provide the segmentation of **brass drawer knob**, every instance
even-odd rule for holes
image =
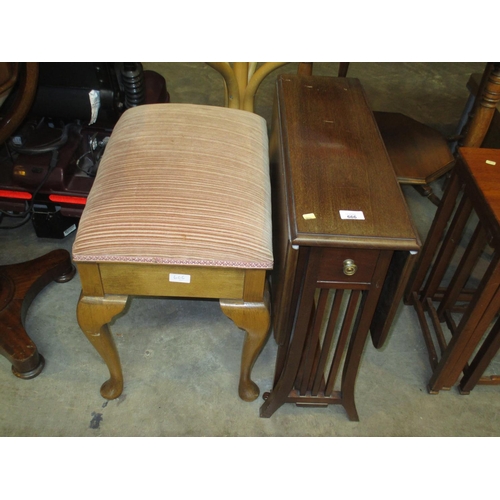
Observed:
[[[345,275],[350,276],[354,275],[355,274],[357,270],[357,266],[352,259],[345,259],[343,263],[343,271]]]

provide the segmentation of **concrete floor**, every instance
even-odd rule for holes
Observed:
[[[28,313],[25,327],[46,359],[46,366],[41,375],[31,381],[19,380],[12,375],[8,361],[0,357],[0,436],[499,436],[500,397],[498,388],[479,386],[468,396],[461,396],[456,389],[430,396],[425,388],[431,374],[426,351],[413,308],[401,305],[386,346],[380,352],[367,343],[357,382],[356,398],[361,422],[350,422],[341,406],[305,409],[286,404],[269,419],[259,419],[260,398],[251,403],[242,402],[237,395],[238,370],[243,334],[221,311],[216,301],[134,298],[128,312],[114,321],[112,328],[121,357],[125,378],[124,393],[116,400],[107,402],[99,395],[99,387],[108,375],[105,365],[80,330],[75,317],[75,308],[81,290],[78,274],[70,283],[49,285],[37,296]],[[468,96],[465,85],[470,74],[484,69],[482,63],[425,64],[421,63],[352,63],[348,76],[360,78],[374,109],[403,112],[446,133],[453,133]],[[165,75],[172,101],[223,105],[222,81],[215,71],[201,63],[150,63],[144,65]],[[31,224],[18,229],[0,232],[0,265],[32,259],[58,247],[71,250],[74,234],[63,240],[37,239]],[[277,347],[271,337],[255,366],[253,376],[262,393],[271,389]],[[403,190],[416,225],[423,240],[436,208],[406,186]],[[278,73],[296,72],[296,65],[290,64],[271,75],[260,87],[256,101],[256,112],[269,119],[272,105],[274,81]],[[316,74],[335,75],[338,67],[333,63],[316,64]]]

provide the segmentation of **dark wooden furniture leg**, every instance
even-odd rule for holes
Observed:
[[[494,326],[471,363],[464,371],[464,375],[461,380],[459,386],[460,393],[465,395],[470,393],[477,383],[481,383],[485,385],[498,385],[500,377],[496,375],[483,377],[483,374],[492,360],[496,355],[500,348],[500,320],[497,320]]]
[[[37,294],[52,281],[63,283],[71,280],[76,272],[71,262],[69,253],[65,250],[59,249],[33,260],[17,264],[0,266],[0,353],[11,362],[13,374],[20,378],[29,379],[36,377],[43,370],[44,360],[33,341],[29,337],[24,327],[24,323],[28,309]]]

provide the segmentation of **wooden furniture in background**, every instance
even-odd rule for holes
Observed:
[[[430,184],[441,177],[453,168],[455,161],[445,137],[436,130],[403,114],[378,111],[374,113],[375,118],[397,177],[400,184],[409,184],[435,204],[439,204],[439,199],[434,193]]]
[[[351,420],[359,420],[354,398],[356,376],[369,329],[376,348],[383,345],[401,297],[411,264],[411,252],[417,252],[420,245],[410,219],[408,210],[359,80],[329,77],[282,75],[278,79],[271,139],[271,171],[273,191],[273,224],[275,265],[272,278],[273,326],[278,351],[273,388],[260,410],[261,417],[269,417],[284,403],[319,406],[338,404],[343,406]]]
[[[470,111],[465,112],[469,115],[469,120],[466,124],[462,133],[463,139],[458,143],[464,147],[475,147],[500,148],[500,63],[488,63],[485,68],[483,74],[472,74],[467,83],[467,87],[473,97],[473,105]]]
[[[436,393],[443,389],[450,389],[457,381],[462,370],[465,374],[460,383],[461,393],[467,393],[478,383],[497,384],[498,377],[481,377],[496,352],[498,343],[496,331],[500,327],[494,326],[469,367],[470,359],[498,311],[500,304],[491,294],[495,286],[496,273],[498,218],[496,195],[500,185],[500,178],[497,174],[499,160],[497,149],[479,149],[483,144],[491,128],[500,100],[500,63],[488,63],[475,90],[477,94],[470,116],[459,141],[464,147],[459,150],[459,164],[449,184],[435,216],[421,255],[415,268],[406,293],[406,302],[414,306],[417,312],[426,344],[433,373],[428,385],[429,392]],[[492,263],[472,289],[469,279],[481,258]],[[479,219],[476,230],[469,235],[471,212]],[[457,268],[452,259],[460,250],[461,246],[465,248],[464,255]],[[444,321],[452,335],[450,340],[441,325]],[[457,324],[453,312],[462,312],[461,321]],[[493,249],[493,256],[485,256],[485,248]],[[437,355],[436,342],[442,355]],[[430,314],[430,325],[425,314]],[[439,303],[438,310],[434,303]]]
[[[71,280],[75,273],[69,254],[66,250],[56,250],[38,258],[22,263],[0,266],[0,352],[12,365],[12,371],[18,378],[31,379],[40,374],[44,366],[44,359],[24,328],[25,319],[30,305],[38,293],[52,281],[65,282]],[[12,102],[2,99],[3,106],[0,110],[0,145],[20,126],[30,109],[36,93],[38,78],[38,63],[0,63],[0,98],[7,98],[12,91]]]
[[[235,109],[240,109],[252,112],[254,111],[254,101],[257,90],[264,79],[273,71],[287,64],[286,62],[267,62],[258,67],[257,63],[241,62],[234,62],[232,65],[227,62],[209,62],[208,65],[217,71],[222,75],[224,81],[225,97],[225,106]]]
[[[301,76],[311,76],[313,73],[313,64],[315,63],[310,62],[306,63],[301,61],[298,66],[297,74]],[[337,76],[343,78],[347,76],[349,66],[349,62],[340,63],[339,66]]]
[[[445,137],[436,130],[409,117],[400,113],[373,111],[374,116],[383,139],[399,183],[411,185],[424,196],[437,205],[440,200],[434,194],[430,184],[450,170],[454,164],[454,158]],[[299,63],[298,74],[311,75],[313,70],[313,63]],[[346,77],[349,67],[349,63],[339,63],[338,77]]]
[[[65,250],[59,249],[30,261],[10,265],[0,266],[0,352],[12,365],[12,372],[19,378],[28,379],[35,378],[44,368],[44,358],[39,352],[35,344],[28,335],[24,327],[25,319],[30,305],[39,292],[52,281],[63,283],[71,280],[75,273],[75,269],[72,265],[69,253]]]
[[[475,356],[471,361],[472,356],[500,310],[500,150],[477,148],[459,148],[459,158],[429,232],[417,265],[409,282],[405,300],[416,310],[428,351],[432,372],[428,387],[429,392],[434,394],[444,389],[450,389],[457,381],[462,371],[464,375],[460,383],[461,393],[468,393],[477,383],[500,384],[500,377],[481,377],[498,349],[500,324],[498,319]]]
[[[38,63],[0,63],[0,97],[2,100],[0,104],[5,104],[0,111],[0,144],[4,143],[20,125],[28,113],[32,105],[35,98],[38,82],[39,67]],[[13,101],[8,107],[2,98],[7,98],[12,91],[15,95]]]

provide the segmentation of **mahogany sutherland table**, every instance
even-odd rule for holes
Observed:
[[[279,346],[273,387],[260,411],[260,417],[270,417],[283,403],[292,402],[301,405],[325,406],[329,404],[342,404],[350,420],[359,420],[354,399],[355,380],[368,332],[377,348],[383,345],[403,291],[413,258],[410,254],[418,252],[420,245],[394,172],[361,85],[357,79],[314,76],[282,75],[278,78],[271,138],[271,173],[273,189],[273,225],[275,266],[272,277],[274,336]]]

